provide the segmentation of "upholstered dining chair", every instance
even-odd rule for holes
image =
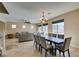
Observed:
[[[38,45],[39,48],[39,52],[40,50],[40,43],[39,36],[38,35],[34,35],[35,40],[34,41],[36,44],[36,49]]]
[[[34,44],[37,49],[37,46],[36,35],[34,35]]]
[[[35,34],[33,34],[33,45],[34,47],[36,43]]]
[[[52,52],[53,50],[53,46],[49,44],[47,44],[45,38],[43,37],[39,37],[40,41],[41,49],[41,54],[42,52],[42,48],[45,49],[45,58],[47,56],[47,52],[50,51]]]
[[[56,49],[59,50],[59,54],[61,57],[61,53],[62,51],[64,58],[65,56],[65,52],[68,51],[68,54],[70,58],[69,46],[70,46],[71,38],[73,37],[67,37],[69,38],[65,38],[65,40],[63,44],[56,45]]]

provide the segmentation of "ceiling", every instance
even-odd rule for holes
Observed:
[[[75,9],[79,8],[79,2],[3,2],[3,3],[5,7],[9,13],[9,15],[5,14],[0,14],[0,19],[2,19],[4,21],[18,22],[22,22],[25,20],[23,19],[28,20],[29,20],[33,23],[38,23],[42,16],[42,12],[45,11],[45,16],[49,19],[62,14],[70,11]]]

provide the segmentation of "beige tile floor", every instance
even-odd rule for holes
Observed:
[[[36,49],[33,45],[33,41],[26,42],[20,43],[18,43],[18,39],[6,39],[6,55],[3,57],[44,57],[44,50],[42,55],[38,50],[39,49]],[[70,48],[71,57],[78,57],[79,55],[79,48],[71,47]],[[52,56],[52,55],[48,53],[48,57],[54,57],[56,56]],[[56,57],[60,57],[59,56],[58,52]],[[67,57],[67,53],[66,51],[66,55]]]

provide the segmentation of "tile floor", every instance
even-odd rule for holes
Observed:
[[[44,57],[44,53],[42,54],[37,50],[39,49],[36,49],[33,45],[33,41],[25,42],[20,43],[19,44],[18,39],[6,39],[6,55],[3,57]],[[79,57],[79,48],[71,47],[70,46],[70,51],[71,57]],[[48,52],[48,57],[59,57],[59,54],[57,52],[57,56],[53,56],[49,53]],[[66,51],[66,55],[67,57],[67,53]],[[44,51],[43,50],[43,52],[44,52]]]

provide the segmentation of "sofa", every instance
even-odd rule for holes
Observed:
[[[21,42],[32,41],[33,39],[33,34],[28,32],[24,32],[18,33],[17,31],[16,36],[17,39],[18,37],[18,41]]]

